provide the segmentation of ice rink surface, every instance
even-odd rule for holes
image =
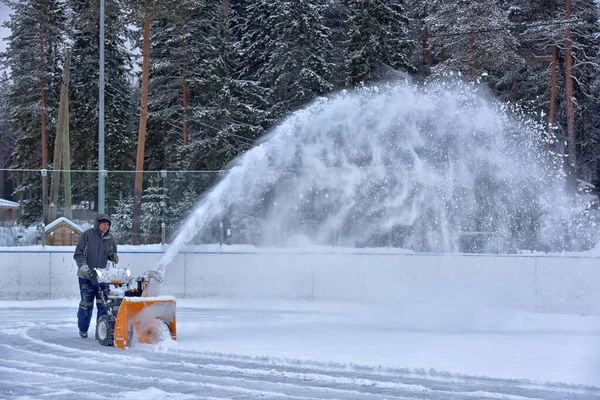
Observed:
[[[600,399],[600,317],[536,314],[504,310],[466,308],[455,305],[391,305],[253,300],[179,300],[177,312],[178,338],[155,345],[136,343],[124,350],[100,346],[93,338],[93,325],[88,339],[78,338],[76,321],[77,299],[44,301],[0,302],[0,399],[257,399],[569,399]]]

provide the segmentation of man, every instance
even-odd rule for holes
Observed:
[[[107,261],[118,262],[117,247],[114,236],[110,233],[111,221],[110,217],[105,214],[98,214],[94,222],[94,228],[90,228],[82,234],[75,250],[74,257],[78,267],[77,273],[81,297],[77,314],[78,320],[79,335],[83,338],[87,338],[87,334],[93,313],[94,303],[96,297],[97,313],[97,318],[108,313],[100,296],[98,285],[93,285],[91,280],[92,276],[92,270],[98,268],[106,268]]]

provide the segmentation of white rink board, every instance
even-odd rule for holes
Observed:
[[[0,253],[0,300],[20,300],[43,299],[49,299],[51,291],[50,282],[50,253]]]
[[[167,268],[162,293],[181,298],[221,297],[340,300],[362,302],[425,302],[432,298],[467,304],[554,313],[587,314],[600,315],[600,258],[589,256],[521,256],[455,255],[372,253],[296,253],[280,252],[180,253]],[[22,300],[68,298],[79,298],[75,264],[69,251],[43,252],[20,252],[16,248],[9,251],[0,251],[0,300]],[[119,253],[122,266],[129,266],[134,277],[153,268],[163,255],[159,252],[123,252]]]
[[[186,254],[186,296],[190,298],[212,296],[239,297],[288,298],[312,298],[312,277],[310,271],[310,263],[305,259],[305,255],[291,255],[273,254],[269,255],[253,253],[207,254]],[[171,273],[169,265],[167,274]]]

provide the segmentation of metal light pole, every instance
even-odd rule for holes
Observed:
[[[105,145],[104,122],[104,40],[105,34],[104,25],[105,13],[104,0],[100,0],[100,26],[99,49],[99,98],[98,102],[99,106],[98,123],[99,124],[98,131],[98,209],[98,213],[105,213],[105,158],[104,149]]]

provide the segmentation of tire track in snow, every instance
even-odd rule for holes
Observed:
[[[257,398],[302,399],[450,399],[463,400],[484,399],[523,400],[541,399],[556,400],[560,399],[579,400],[600,398],[600,388],[573,385],[545,384],[521,380],[506,380],[453,374],[441,372],[311,362],[196,351],[165,345],[154,346],[142,345],[123,350],[98,346],[93,339],[86,341],[77,337],[65,338],[65,326],[76,327],[72,322],[60,321],[62,313],[57,313],[44,319],[41,315],[32,319],[12,318],[0,328],[0,346],[2,350],[1,375],[15,377],[15,381],[34,380],[41,388],[31,387],[27,390],[40,390],[39,394],[52,394],[61,398],[81,398],[70,393],[84,392],[98,396],[133,398],[128,394],[160,389],[167,396],[176,394],[180,399],[208,398],[229,398],[252,399]],[[103,388],[95,392],[89,392],[95,386]],[[81,365],[90,371],[79,371]],[[98,349],[91,350],[90,342]],[[19,389],[7,386],[13,392]],[[5,388],[1,384],[0,394]]]
[[[180,386],[189,381],[217,379],[231,381],[241,381],[248,385],[285,387],[289,390],[283,393],[277,392],[277,396],[295,396],[298,390],[309,391],[321,390],[327,392],[316,394],[315,398],[349,397],[350,398],[376,396],[387,398],[405,398],[406,394],[414,398],[451,398],[455,399],[498,398],[515,400],[552,398],[542,391],[542,396],[534,396],[529,389],[527,396],[487,391],[479,384],[474,388],[465,387],[467,382],[447,382],[442,390],[424,386],[423,384],[440,384],[434,379],[419,378],[419,384],[398,383],[399,378],[408,379],[406,376],[393,379],[393,374],[355,373],[329,368],[315,367],[305,364],[300,366],[280,365],[286,363],[253,362],[242,356],[209,357],[203,354],[199,357],[185,354],[179,356],[190,360],[174,362],[154,360],[164,358],[165,354],[149,351],[140,353],[147,357],[139,357],[140,351],[134,357],[120,353],[114,361],[111,354],[95,351],[84,351],[86,356],[94,355],[91,360],[81,356],[80,352],[67,347],[33,338],[26,334],[25,338],[39,346],[65,350],[66,355],[47,354],[54,361],[63,357],[64,362],[70,362],[75,358],[107,367],[112,364],[111,368],[117,368],[124,360],[128,365],[127,372],[138,371],[136,375],[128,374],[126,380],[140,380],[148,374],[158,374],[162,376],[168,376],[177,371],[176,384]],[[118,378],[114,374],[95,371],[96,375],[104,373],[104,379],[113,381]],[[47,351],[18,349],[16,350],[45,355]],[[268,393],[263,390],[262,396],[274,395],[273,391]],[[556,398],[564,398],[565,393],[561,392]],[[190,372],[194,367],[202,372]],[[161,380],[162,385],[170,382]],[[100,356],[98,361],[94,360],[95,356]],[[572,392],[569,398],[575,398]],[[237,365],[232,360],[238,359]],[[151,348],[146,345],[141,348]],[[591,398],[586,396],[576,398]],[[447,390],[449,385],[452,390]]]
[[[341,389],[309,385],[305,382],[301,385],[280,381],[263,381],[256,379],[249,379],[242,377],[232,377],[227,374],[205,374],[173,369],[174,363],[149,362],[149,366],[128,365],[126,373],[109,372],[97,369],[100,365],[110,369],[119,367],[120,363],[92,362],[88,360],[86,366],[87,371],[79,371],[78,374],[99,378],[103,381],[110,381],[113,385],[123,387],[129,382],[158,384],[162,387],[170,391],[175,388],[181,392],[182,387],[189,386],[195,393],[203,389],[212,389],[224,391],[221,397],[230,398],[232,392],[250,396],[249,398],[266,397],[293,399],[382,399],[380,395],[369,393],[365,393],[352,389]],[[35,363],[20,361],[13,362],[22,365],[28,369],[27,373],[32,373],[31,369],[47,370],[48,365],[39,362]],[[418,397],[406,397],[399,393],[397,394],[388,394],[383,398],[398,399],[412,399]],[[62,357],[55,354],[49,355],[42,353],[40,358],[49,358],[51,364]],[[64,367],[53,367],[62,372],[74,372],[75,370]],[[162,378],[147,378],[148,373],[160,376]],[[72,362],[72,357],[63,357],[65,362]],[[37,352],[18,349],[31,355]],[[181,367],[188,368],[180,363],[176,364]],[[37,372],[43,376],[46,372]],[[162,368],[157,368],[162,364]]]

